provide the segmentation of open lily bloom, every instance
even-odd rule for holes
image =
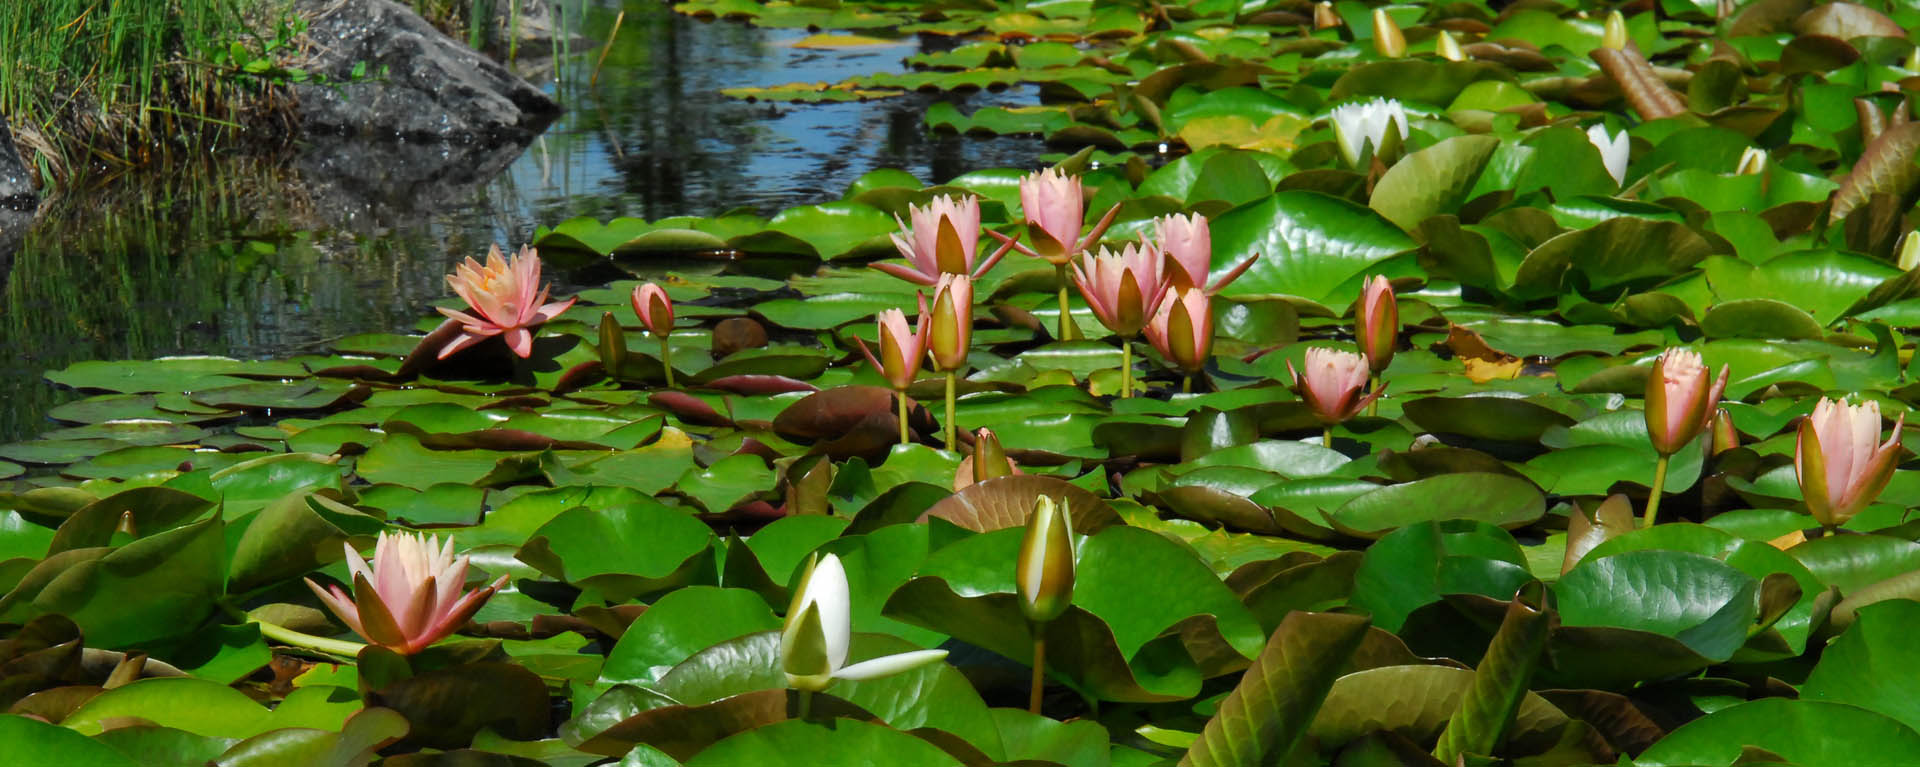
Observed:
[[[460,629],[509,578],[504,574],[488,586],[463,594],[468,557],[454,556],[451,536],[442,544],[435,538],[410,533],[386,534],[379,535],[370,564],[346,543],[347,563],[354,580],[352,596],[336,585],[324,590],[310,578],[305,582],[350,629],[371,642],[404,654],[413,654]]]
[[[980,208],[977,198],[969,196],[954,197],[935,196],[926,206],[909,205],[909,222],[899,222],[903,231],[892,235],[893,243],[910,265],[875,263],[874,268],[916,284],[931,286],[936,284],[940,274],[960,274],[977,278],[993,267],[1009,248],[1001,247],[984,260],[977,258],[980,233]]]
[[[1133,338],[1146,326],[1169,286],[1169,281],[1163,269],[1165,258],[1153,243],[1127,243],[1118,254],[1103,248],[1098,254],[1084,258],[1073,266],[1073,280],[1095,314],[1105,326],[1123,338]]]
[[[1822,525],[1830,528],[1843,524],[1875,500],[1890,481],[1901,449],[1900,440],[1905,414],[1898,418],[1886,441],[1880,442],[1881,415],[1877,403],[1870,400],[1857,405],[1822,398],[1811,415],[1802,420],[1796,433],[1795,472],[1811,515]]]
[[[444,359],[462,349],[492,336],[501,335],[515,354],[523,358],[529,357],[532,350],[532,329],[556,317],[572,305],[576,299],[547,303],[548,289],[540,284],[541,263],[536,251],[525,246],[515,257],[505,258],[496,244],[491,248],[484,266],[470,257],[447,280],[453,291],[468,303],[472,314],[436,306],[440,313],[462,325],[462,333],[439,350],[437,358]]]
[[[1296,389],[1321,422],[1328,425],[1340,423],[1361,412],[1366,406],[1383,393],[1385,387],[1363,396],[1370,372],[1365,358],[1359,354],[1323,347],[1313,347],[1305,351],[1304,372],[1296,370],[1289,361],[1288,368],[1295,381]]]
[[[1244,273],[1257,259],[1257,255],[1244,261],[1209,285],[1208,281],[1212,258],[1212,246],[1209,221],[1206,216],[1197,213],[1188,215],[1168,215],[1155,220],[1156,234],[1155,242],[1166,255],[1168,275],[1173,288],[1203,288],[1209,295],[1216,294]]]
[[[1398,153],[1409,133],[1408,119],[1402,105],[1396,100],[1379,98],[1363,102],[1354,102],[1335,107],[1329,115],[1342,156],[1351,167],[1363,171],[1369,158],[1378,154],[1384,162],[1390,162]]]
[[[844,568],[835,554],[827,554],[811,566],[794,589],[794,597],[787,613],[782,635],[782,660],[789,687],[801,691],[822,692],[839,680],[856,681],[884,677],[945,659],[946,650],[922,650],[881,657],[850,665],[846,664],[851,638],[850,591]]]
[[[1035,253],[1051,262],[1063,263],[1077,253],[1081,245],[1081,236],[1084,213],[1084,194],[1080,177],[1067,174],[1056,167],[1034,172],[1020,181],[1020,192],[1023,210],[1028,222],[1029,233],[1034,243]]]
[[[1588,140],[1600,151],[1604,167],[1617,184],[1623,184],[1630,157],[1630,147],[1629,138],[1625,130],[1611,136],[1605,125],[1597,123],[1587,129]]]

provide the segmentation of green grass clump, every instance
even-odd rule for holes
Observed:
[[[186,149],[205,152],[248,134],[247,125],[275,109],[274,82],[244,68],[249,51],[262,51],[252,24],[270,4],[241,0],[11,0],[0,7],[0,114],[8,116],[18,141],[38,165],[43,178],[57,178],[85,164],[106,166],[143,164]]]

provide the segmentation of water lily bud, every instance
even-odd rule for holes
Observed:
[[[1442,58],[1449,61],[1462,62],[1466,60],[1466,56],[1456,40],[1448,31],[1443,29],[1438,34],[1436,41],[1436,53]]]
[[[1385,276],[1377,275],[1366,284],[1355,320],[1356,337],[1371,371],[1377,374],[1387,367],[1394,354],[1400,327],[1395,293]]]
[[[653,336],[662,337],[669,335],[673,330],[675,318],[672,302],[662,287],[652,282],[648,282],[635,288],[630,296],[632,305],[639,319]]]
[[[1143,241],[1125,245],[1118,254],[1103,247],[1096,255],[1083,258],[1074,264],[1072,270],[1073,281],[1098,319],[1121,338],[1133,338],[1145,327],[1169,286],[1169,280],[1164,268],[1166,259],[1154,244]]]
[[[837,680],[857,681],[890,675],[943,659],[948,653],[943,650],[928,650],[903,653],[845,665],[851,638],[849,587],[844,568],[836,556],[829,554],[811,561],[795,588],[782,630],[781,645],[782,667],[790,688],[810,692],[825,691]]]
[[[1211,354],[1213,338],[1213,320],[1211,312],[1211,297],[1205,290],[1196,289],[1171,289],[1145,331],[1150,342],[1161,355],[1187,373],[1196,373],[1203,370]]]
[[[1717,381],[1709,380],[1709,371],[1697,353],[1684,349],[1668,349],[1655,360],[1647,381],[1644,412],[1648,431],[1654,448],[1661,456],[1670,456],[1682,449],[1708,426],[1727,383],[1728,367],[1723,365]]]
[[[1910,52],[1904,61],[1904,68],[1910,71],[1920,72],[1920,47],[1917,47]]]
[[[1358,414],[1384,391],[1384,387],[1370,394],[1363,395],[1369,376],[1369,369],[1365,358],[1358,354],[1324,347],[1315,347],[1305,350],[1304,372],[1295,369],[1289,360],[1288,369],[1294,379],[1295,389],[1323,424],[1330,425],[1340,423]]]
[[[1085,217],[1082,180],[1055,167],[1031,173],[1020,181],[1020,195],[1034,252],[1051,263],[1066,264],[1077,251]]]
[[[1879,445],[1881,417],[1878,405],[1871,400],[1858,405],[1822,398],[1811,415],[1799,422],[1794,462],[1798,481],[1811,514],[1824,527],[1832,528],[1843,524],[1875,500],[1890,481],[1901,449],[1900,438],[1904,423],[1904,413],[1896,421],[1891,435]]]
[[[1754,147],[1749,147],[1741,155],[1735,171],[1735,175],[1747,175],[1764,173],[1768,164],[1768,156],[1765,151]]]
[[[930,325],[926,314],[921,314],[917,322],[918,332],[908,330],[904,313],[897,309],[887,309],[878,314],[879,335],[878,340],[880,352],[877,356],[871,352],[862,340],[856,339],[864,355],[896,391],[903,391],[912,385],[918,374],[925,355],[927,332]]]
[[[1609,12],[1604,23],[1602,45],[1613,50],[1624,50],[1629,42],[1628,30],[1624,17],[1617,9]]]
[[[1404,35],[1398,25],[1384,8],[1377,8],[1373,10],[1372,21],[1374,40],[1374,46],[1377,53],[1386,58],[1400,58],[1405,56],[1407,45]]]
[[[1070,606],[1074,580],[1074,550],[1068,511],[1064,503],[1043,495],[1038,499],[1027,523],[1017,562],[1016,583],[1023,613],[1031,623],[1043,623],[1059,617]]]
[[[1910,271],[1920,264],[1920,229],[1908,233],[1902,240],[1898,250],[1897,265],[1903,270]]]
[[[1623,184],[1630,157],[1630,141],[1627,133],[1624,129],[1617,134],[1610,134],[1604,124],[1597,123],[1587,129],[1587,137],[1600,153],[1605,169],[1618,185]]]
[[[944,371],[955,371],[965,367],[971,339],[973,304],[973,286],[971,278],[965,275],[942,274],[938,282],[930,314],[929,329],[925,342],[937,369]]]
[[[1334,9],[1330,0],[1323,0],[1314,5],[1314,26],[1316,30],[1328,29],[1338,27],[1344,23],[1342,19]]]
[[[1390,163],[1399,155],[1409,131],[1407,117],[1403,106],[1396,100],[1375,98],[1365,102],[1352,102],[1333,108],[1329,115],[1342,156],[1353,169],[1365,172],[1370,157],[1379,156],[1383,163]]]
[[[1718,408],[1712,422],[1712,454],[1717,455],[1733,449],[1739,447],[1740,439],[1739,433],[1732,420],[1730,413],[1724,408]]]
[[[972,459],[973,480],[977,482],[1013,474],[1015,470],[1011,461],[1007,456],[1001,443],[990,429],[980,428],[975,432],[974,451]]]

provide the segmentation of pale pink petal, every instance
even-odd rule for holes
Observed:
[[[514,328],[506,331],[505,336],[508,345],[516,355],[522,358],[529,358],[532,350],[532,335],[526,328]]]

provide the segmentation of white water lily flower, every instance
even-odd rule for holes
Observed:
[[[1760,174],[1764,172],[1768,164],[1768,155],[1766,151],[1755,147],[1748,147],[1743,152],[1736,166],[1735,175],[1743,175]]]
[[[1406,113],[1402,105],[1396,100],[1379,98],[1367,101],[1344,104],[1331,110],[1330,116],[1341,153],[1351,167],[1361,169],[1370,145],[1373,153],[1382,153],[1382,148],[1390,145],[1396,148],[1405,140],[1409,131]]]
[[[846,665],[851,636],[849,587],[844,568],[836,556],[829,553],[817,561],[802,577],[787,615],[782,635],[782,659],[789,686],[794,689],[812,692],[825,691],[837,680],[856,681],[884,677],[944,659],[948,655],[946,650],[926,650],[897,654]]]
[[[1610,136],[1604,124],[1596,124],[1587,128],[1587,136],[1592,144],[1599,150],[1606,170],[1618,184],[1624,184],[1624,179],[1630,155],[1630,145],[1627,133],[1623,130],[1616,135]]]

